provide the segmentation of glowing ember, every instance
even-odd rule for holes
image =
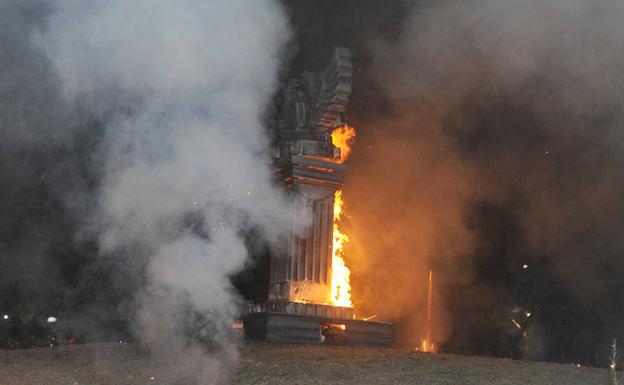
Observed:
[[[432,288],[432,272],[430,269],[429,274],[428,282],[427,305],[427,319],[425,329],[425,336],[421,342],[420,350],[425,352],[436,353],[437,351],[437,347],[432,339]]]
[[[332,140],[332,144],[336,147],[340,149],[340,157],[338,161],[342,163],[346,161],[350,155],[351,151],[351,146],[353,142],[356,135],[356,131],[354,127],[345,124],[340,126],[333,130],[331,134]]]
[[[328,324],[332,327],[334,327],[342,330],[346,330],[346,325],[344,324]]]
[[[336,306],[352,307],[350,288],[350,271],[346,266],[343,256],[343,247],[349,241],[349,237],[340,231],[338,223],[342,215],[344,202],[342,196],[342,191],[338,190],[335,194],[333,220],[333,245],[331,291],[331,303]]]

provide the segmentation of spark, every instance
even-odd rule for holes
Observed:
[[[527,266],[529,265],[526,264],[522,265],[523,270],[524,269],[527,269],[529,267]]]
[[[6,320],[10,319],[9,318],[9,316],[10,315],[7,314],[3,315],[3,319]]]
[[[363,319],[363,321],[367,321],[377,317],[376,313],[375,315],[373,315],[369,317]]]
[[[49,316],[47,319],[48,324],[49,323],[53,323],[57,322],[57,318],[53,316]]]
[[[514,319],[511,319],[512,323],[519,329],[521,330],[522,329],[521,325]]]

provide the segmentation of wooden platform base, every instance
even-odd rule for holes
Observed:
[[[273,342],[304,344],[333,344],[379,346],[391,346],[393,339],[393,323],[346,319],[303,316],[273,312],[250,313],[243,321],[246,336],[250,338]]]

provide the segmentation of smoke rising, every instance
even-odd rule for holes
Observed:
[[[536,320],[543,322],[554,340],[561,337],[555,329],[569,328],[574,342],[549,341],[567,344],[561,351],[591,355],[618,330],[610,321],[623,297],[616,282],[624,270],[620,232],[622,225],[622,143],[624,38],[620,22],[624,8],[620,1],[495,1],[413,2],[398,40],[379,39],[370,45],[375,57],[368,71],[387,96],[389,110],[378,118],[358,123],[361,135],[353,157],[351,175],[345,191],[346,209],[353,215],[353,266],[355,299],[360,298],[365,309],[379,309],[393,319],[412,319],[417,331],[422,320],[426,270],[432,266],[439,287],[437,340],[468,344],[466,335],[479,335],[487,327],[493,335],[511,325],[497,326],[479,320],[518,306],[532,306]],[[412,344],[418,337],[409,332],[403,337]],[[592,337],[580,337],[580,330]]]
[[[88,232],[96,233],[103,255],[123,255],[139,266],[145,264],[144,286],[136,300],[138,334],[151,351],[177,378],[214,383],[224,380],[237,357],[236,341],[229,326],[238,312],[239,299],[228,279],[245,265],[248,255],[243,233],[252,229],[273,243],[286,231],[286,201],[273,186],[263,118],[275,86],[282,48],[289,35],[283,12],[274,1],[183,2],[149,1],[67,1],[55,2],[46,25],[36,37],[37,44],[47,53],[61,81],[64,99],[106,123],[97,156],[102,170]]]
[[[532,326],[525,341],[527,357],[548,359],[575,353],[581,359],[604,347],[620,329],[622,258],[622,133],[623,5],[615,0],[592,3],[586,0],[387,2],[365,0],[333,2],[287,2],[299,34],[299,55],[293,59],[292,72],[322,67],[334,45],[353,48],[355,80],[350,120],[359,130],[345,192],[346,210],[351,216],[351,249],[347,253],[358,314],[400,321],[399,340],[414,347],[422,335],[427,270],[434,269],[435,338],[446,350],[509,355],[499,337],[509,334],[511,310],[516,307],[532,310]],[[282,10],[271,1],[240,2],[60,1],[5,1],[0,7],[0,114],[2,118],[0,216],[3,308],[19,303],[39,309],[50,303],[71,308],[80,302],[85,314],[78,322],[90,329],[111,313],[132,314],[138,306],[137,331],[162,360],[174,362],[167,353],[190,353],[177,374],[216,378],[227,372],[212,369],[235,363],[236,349],[227,327],[239,301],[227,278],[244,264],[248,253],[242,234],[250,230],[273,242],[284,231],[283,199],[268,182],[267,139],[263,133],[264,109],[274,89],[281,51],[289,33]],[[193,341],[214,335],[207,356]],[[119,297],[128,296],[139,286],[141,294],[116,306]],[[111,306],[100,306],[103,297]]]

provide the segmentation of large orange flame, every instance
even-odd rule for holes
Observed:
[[[337,160],[341,163],[345,162],[351,154],[351,147],[353,143],[356,133],[355,128],[346,124],[344,124],[332,130],[331,136],[332,140],[332,144],[336,147],[340,149],[340,158]]]
[[[333,225],[333,244],[332,267],[331,292],[331,303],[336,306],[352,307],[350,280],[350,271],[347,267],[343,257],[344,249],[344,245],[349,241],[349,237],[339,229],[339,222],[342,216],[344,203],[341,189],[335,192],[334,202]],[[333,130],[331,134],[332,140],[332,144],[340,150],[340,157],[336,160],[341,163],[345,162],[351,154],[351,146],[356,135],[355,127],[344,124]]]
[[[331,301],[332,305],[337,306],[352,307],[351,296],[350,292],[351,288],[350,283],[350,271],[347,267],[343,258],[344,246],[350,239],[347,235],[340,231],[338,223],[343,213],[344,202],[342,196],[342,191],[338,190],[335,194],[334,202],[333,223],[333,244],[332,267],[331,292]]]

